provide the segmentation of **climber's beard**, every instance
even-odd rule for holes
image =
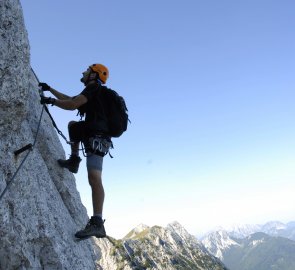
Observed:
[[[89,80],[89,76],[85,77],[84,75],[80,80],[85,86],[88,84]]]

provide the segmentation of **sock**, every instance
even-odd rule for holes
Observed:
[[[101,220],[102,218],[102,214],[95,214],[92,216],[100,218]]]
[[[73,142],[73,144],[71,146],[71,155],[79,157],[79,142]]]

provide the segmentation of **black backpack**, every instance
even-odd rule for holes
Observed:
[[[128,110],[124,98],[120,96],[117,92],[104,86],[100,86],[100,88],[95,97],[97,99],[95,103],[97,102],[102,106],[104,115],[106,119],[108,127],[108,135],[112,137],[119,137],[127,130],[127,126],[130,121],[128,117]],[[78,108],[78,113],[82,118],[86,112],[86,104]]]
[[[112,137],[120,137],[127,129],[128,122],[130,122],[128,116],[128,111],[124,98],[121,96],[115,91],[104,86],[101,87],[102,93],[100,94],[104,95],[105,99],[107,102],[107,104],[103,104],[104,112],[105,115],[108,123],[109,132],[108,136],[109,134]],[[98,97],[99,99],[99,95],[97,95]]]

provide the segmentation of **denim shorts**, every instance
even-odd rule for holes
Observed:
[[[88,171],[93,170],[95,170],[102,171],[103,161],[103,157],[89,152],[87,154],[86,163],[87,169]]]

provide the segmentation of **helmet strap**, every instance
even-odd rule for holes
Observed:
[[[94,79],[95,80],[100,84],[102,84],[102,82],[100,78],[98,73],[94,72],[92,72],[96,75]],[[91,76],[91,75],[90,74],[90,76]]]
[[[102,82],[99,77],[99,75],[95,72],[91,72],[88,77],[86,83],[85,81],[85,85],[87,85],[91,83],[91,84],[94,83],[98,83],[100,86],[102,83]],[[95,74],[95,76],[92,75]]]

